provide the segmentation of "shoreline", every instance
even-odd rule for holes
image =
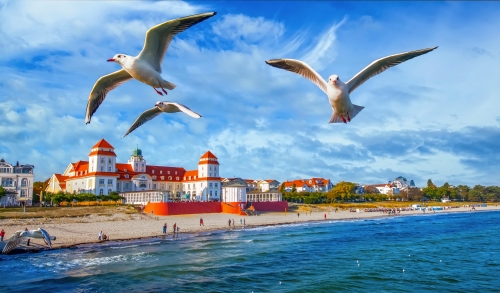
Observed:
[[[212,232],[223,232],[243,228],[252,229],[260,227],[267,227],[307,223],[372,219],[419,215],[433,215],[472,212],[500,211],[500,207],[494,206],[477,208],[473,211],[463,207],[433,212],[411,211],[402,211],[397,215],[391,215],[380,212],[358,212],[341,211],[337,213],[331,212],[316,212],[306,215],[302,212],[298,218],[296,213],[289,213],[285,216],[283,212],[277,213],[273,212],[263,213],[258,216],[242,216],[231,214],[198,214],[171,216],[160,216],[153,218],[149,216],[137,214],[133,217],[117,214],[111,218],[99,216],[95,217],[87,217],[87,223],[78,219],[71,221],[58,221],[59,223],[45,223],[41,226],[58,239],[52,242],[52,250],[71,248],[87,245],[96,245],[120,242],[130,242],[145,239],[151,239],[169,237],[173,237],[172,227],[175,222],[180,229],[179,234],[200,234]],[[41,223],[35,219],[26,219],[13,223],[5,223],[9,220],[0,220],[0,227],[6,229],[4,244],[16,230],[24,230],[25,225],[28,229],[37,229]],[[32,239],[29,247],[24,243],[18,246],[13,254],[28,253],[36,253],[50,249],[40,239]],[[112,239],[105,241],[96,240],[100,229]],[[160,233],[165,222],[168,224],[167,234]],[[204,226],[199,226],[199,218],[204,218]],[[234,226],[229,227],[228,219],[234,220]],[[245,221],[245,226],[240,224],[240,219]],[[328,214],[325,221],[324,214]]]

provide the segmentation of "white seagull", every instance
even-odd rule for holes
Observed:
[[[45,243],[51,248],[52,248],[51,244],[51,240],[56,240],[56,236],[50,236],[43,228],[38,228],[37,230],[21,231],[16,231],[3,247],[2,252],[6,254],[13,250],[17,246],[22,243],[25,239],[32,238],[39,238],[44,239]]]
[[[370,78],[396,65],[413,58],[427,53],[437,48],[436,47],[396,54],[381,58],[373,62],[359,72],[346,83],[342,82],[337,75],[330,75],[328,83],[312,68],[304,62],[293,59],[272,59],[265,62],[272,66],[290,71],[299,74],[315,83],[320,89],[327,94],[331,106],[333,110],[333,114],[330,119],[329,123],[338,123],[350,121],[365,107],[352,104],[350,98],[350,93]]]
[[[193,111],[187,107],[181,104],[173,102],[162,101],[158,101],[155,105],[155,107],[145,111],[137,118],[133,124],[122,138],[123,138],[136,129],[145,123],[151,120],[163,112],[170,113],[183,112],[190,116],[194,118],[201,118],[201,115]]]
[[[133,78],[153,87],[158,94],[163,95],[157,88],[161,88],[166,95],[167,93],[166,88],[170,90],[174,89],[176,85],[164,80],[161,76],[161,64],[168,48],[174,36],[190,27],[215,15],[216,11],[174,19],[155,26],[147,31],[144,46],[139,55],[135,57],[123,54],[118,54],[106,61],[111,62],[115,62],[122,66],[122,69],[102,77],[96,82],[89,96],[86,112],[86,124],[90,123],[91,117],[105,98],[107,93],[123,83]]]

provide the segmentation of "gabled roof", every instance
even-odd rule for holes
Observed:
[[[180,167],[155,166],[153,166],[147,165],[146,167],[146,171],[145,173],[153,177],[153,182],[154,181],[159,180],[160,176],[164,176],[168,178],[168,176],[172,176],[172,180],[170,181],[182,181],[184,175],[186,171],[184,168]],[[179,176],[179,180],[175,179]],[[157,179],[154,179],[155,177],[152,176],[156,176]],[[170,174],[167,173],[170,171]]]
[[[92,147],[93,148],[99,148],[97,147],[106,148],[110,148],[114,149],[114,147],[108,143],[105,139],[101,139],[97,144]]]
[[[186,177],[186,181],[191,181],[195,180],[195,176],[197,179],[198,175],[198,170],[189,170],[185,172],[184,175]],[[191,179],[189,179],[189,176],[191,176]]]

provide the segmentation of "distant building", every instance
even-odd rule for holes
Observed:
[[[301,179],[290,181],[287,180],[284,184],[285,190],[288,192],[292,191],[294,185],[298,192],[305,192],[303,191],[312,192],[326,192],[330,191],[333,187],[333,185],[329,179],[319,178],[312,178],[310,179]]]
[[[34,166],[26,164],[21,166],[17,161],[15,165],[8,163],[2,158],[0,161],[0,178],[1,186],[7,191],[7,195],[0,198],[0,205],[7,206],[12,206],[19,205],[20,201],[25,201],[27,205],[32,205],[33,195],[34,171]]]
[[[399,176],[392,181],[388,181],[388,183],[381,184],[365,185],[364,188],[366,192],[371,192],[376,191],[379,192],[377,193],[398,195],[401,191],[406,190],[409,188],[414,188],[415,184],[413,180],[408,181],[407,179],[401,176]]]
[[[275,180],[254,180],[238,178],[225,178],[221,180],[222,188],[222,197],[221,201],[226,202],[254,202],[277,201],[282,201],[282,195],[278,190],[279,182]],[[248,190],[252,190],[249,193]]]

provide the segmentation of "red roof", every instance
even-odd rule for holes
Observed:
[[[60,174],[54,174],[57,179],[59,182],[60,183],[64,183],[65,181],[68,177],[69,176],[64,176]]]
[[[186,181],[193,181],[198,179],[198,170],[189,170],[185,172],[184,176]],[[191,178],[191,179],[189,178],[190,176]]]
[[[112,156],[116,157],[116,155],[113,151],[109,151],[97,150],[98,151],[93,151],[87,156],[99,155]]]
[[[186,171],[184,168],[180,167],[176,167],[156,166],[151,166],[147,165],[146,167],[146,171],[145,173],[151,176],[156,176],[156,179],[152,179],[154,180],[152,181],[161,180],[161,176],[165,176],[163,180],[174,181],[182,181],[184,175]],[[172,176],[172,180],[168,180],[168,176]],[[179,176],[179,180],[175,179]]]
[[[200,157],[200,159],[207,158],[218,159],[214,154],[209,151],[208,150],[205,154]]]
[[[88,161],[79,161],[75,163],[72,163],[74,171],[77,172],[84,171],[88,171]]]
[[[105,139],[101,139],[97,144],[92,147],[93,148],[99,148],[97,147],[106,148],[110,148],[114,149],[114,147],[108,143]]]

